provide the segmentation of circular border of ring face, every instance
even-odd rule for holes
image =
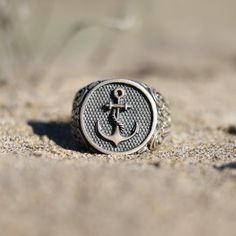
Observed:
[[[89,144],[98,151],[102,153],[109,154],[131,154],[137,152],[143,148],[150,140],[155,131],[157,123],[157,109],[156,104],[152,96],[147,90],[145,87],[144,87],[139,83],[135,81],[124,79],[109,79],[111,80],[106,80],[102,81],[89,91],[84,100],[82,103],[80,114],[81,128],[83,134]],[[151,129],[148,135],[144,141],[137,147],[133,149],[128,151],[120,152],[109,151],[104,149],[95,143],[93,141],[89,136],[85,129],[84,116],[83,118],[85,108],[88,100],[89,100],[91,94],[96,90],[101,87],[111,83],[120,83],[129,85],[133,86],[139,90],[145,95],[148,100],[149,104],[150,103],[153,114],[153,120]]]

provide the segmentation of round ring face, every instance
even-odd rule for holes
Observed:
[[[122,79],[112,80],[104,81],[95,86],[86,96],[86,97],[82,104],[80,116],[82,133],[92,147],[103,153],[111,154],[116,153],[128,154],[136,152],[145,146],[150,139],[156,127],[157,113],[157,109],[154,101],[152,97],[149,93],[143,86],[136,82]]]

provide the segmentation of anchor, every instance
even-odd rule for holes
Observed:
[[[132,109],[132,107],[126,103],[124,104],[121,103],[121,98],[125,96],[125,90],[122,88],[118,88],[113,91],[114,98],[117,100],[117,103],[113,103],[112,101],[108,104],[104,106],[109,109],[108,110],[112,112],[111,114],[112,120],[113,120],[115,124],[115,128],[113,134],[109,136],[102,132],[102,128],[100,124],[100,121],[97,122],[97,130],[100,135],[106,140],[111,142],[117,147],[119,143],[126,141],[130,139],[139,132],[139,126],[136,122],[133,128],[134,131],[133,131],[131,135],[126,137],[121,135],[124,131],[124,125],[121,120],[120,111],[123,110],[127,111],[128,109]]]

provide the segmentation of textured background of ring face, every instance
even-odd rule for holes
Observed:
[[[83,115],[85,131],[92,141],[100,147],[108,151],[117,152],[123,152],[131,150],[137,147],[145,141],[151,130],[153,121],[153,113],[151,105],[149,101],[143,92],[139,90],[134,86],[121,83],[111,83],[98,88],[91,94],[85,106],[84,113]],[[104,105],[109,104],[109,101],[118,102],[112,98],[113,90],[119,87],[124,88],[125,90],[125,96],[121,99],[121,103],[126,103],[132,106],[132,108],[125,111],[120,112],[121,118],[124,125],[124,132],[121,134],[124,136],[129,136],[132,132],[136,122],[139,124],[140,130],[135,136],[128,140],[123,142],[119,143],[117,147],[109,141],[107,141],[101,138],[97,131],[96,126],[98,119],[103,131],[107,135],[111,135],[114,124],[109,120],[109,116],[111,113],[111,111],[104,110]]]

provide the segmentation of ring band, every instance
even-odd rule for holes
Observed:
[[[146,84],[126,79],[114,79],[94,82],[79,90],[76,95],[73,104],[71,128],[72,126],[72,133],[80,147],[83,147],[91,151],[109,154],[119,153],[123,154],[140,153],[149,149],[152,151],[157,149],[169,132],[171,123],[170,113],[168,105],[162,95],[154,89],[150,88]]]

